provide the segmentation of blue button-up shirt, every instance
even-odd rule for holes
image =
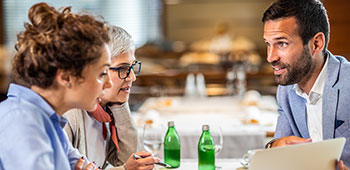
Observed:
[[[82,156],[77,150],[73,148],[62,129],[66,122],[65,118],[59,116],[45,100],[39,95],[30,89],[16,84],[11,84],[8,93],[8,98],[0,104],[0,170],[20,170],[52,170],[50,169],[65,170],[74,169],[78,158]]]

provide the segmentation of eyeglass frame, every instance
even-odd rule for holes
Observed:
[[[141,71],[142,62],[140,61],[135,60],[132,65],[128,66],[113,67],[109,67],[109,70],[118,71],[118,76],[120,79],[125,79],[129,77],[130,75],[131,69],[133,69],[135,76],[139,75]],[[123,67],[129,67],[126,75],[124,78],[122,78],[120,74],[120,69]],[[134,67],[135,65],[139,64],[139,68],[137,72],[135,72]]]

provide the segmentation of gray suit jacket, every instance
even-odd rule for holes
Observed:
[[[328,139],[340,137],[344,137],[347,139],[341,158],[348,167],[350,164],[350,89],[350,63],[344,58],[340,56],[335,56],[328,52],[329,60],[323,94],[322,113],[322,118],[323,138]],[[278,110],[280,114],[278,121],[274,138],[278,138],[286,136],[296,136],[304,138],[309,138],[309,135],[306,117],[306,100],[296,94],[296,93],[293,89],[293,85],[289,85],[287,86],[279,86],[277,92],[277,101],[279,106]]]
[[[118,142],[119,148],[119,152],[117,152],[114,144],[110,138],[108,137],[106,152],[106,162],[116,167],[111,169],[116,170],[124,170],[123,164],[125,163],[132,153],[139,151],[141,149],[136,127],[136,126],[131,116],[129,107],[128,103],[126,103],[119,107],[109,107],[112,112],[115,120],[115,125],[117,129]],[[86,141],[85,122],[83,118],[83,114],[87,114],[87,112],[83,110],[77,109],[73,109],[63,114],[68,120],[68,122],[64,128],[70,141],[72,142],[73,147],[77,148],[81,154],[86,155],[87,151],[87,147],[86,143],[90,141]]]

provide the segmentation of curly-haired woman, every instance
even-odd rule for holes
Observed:
[[[25,30],[19,34],[16,48],[17,52],[13,60],[13,75],[16,83],[10,85],[8,92],[8,99],[0,104],[0,169],[43,169],[47,170],[54,169],[82,169],[84,157],[75,149],[69,143],[62,128],[66,121],[61,115],[70,109],[77,108],[88,110],[96,109],[98,100],[105,88],[112,87],[107,72],[110,65],[110,54],[108,45],[109,39],[104,23],[87,14],[73,14],[69,7],[59,11],[43,2],[32,6],[29,11],[28,16],[30,22],[25,24]],[[92,162],[85,168],[90,169],[95,168]]]

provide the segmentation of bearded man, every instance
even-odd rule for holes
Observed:
[[[279,106],[278,110],[280,114],[275,133],[274,139],[265,146],[270,147],[275,147],[334,138],[343,137],[347,139],[341,158],[348,167],[350,163],[350,78],[350,63],[343,57],[339,56],[335,56],[327,50],[327,46],[329,39],[329,23],[326,11],[322,3],[318,0],[276,0],[265,12],[262,20],[264,24],[264,40],[267,46],[267,60],[271,65],[274,72],[276,82],[279,84],[276,97]],[[346,168],[340,160],[338,165],[341,169]]]

